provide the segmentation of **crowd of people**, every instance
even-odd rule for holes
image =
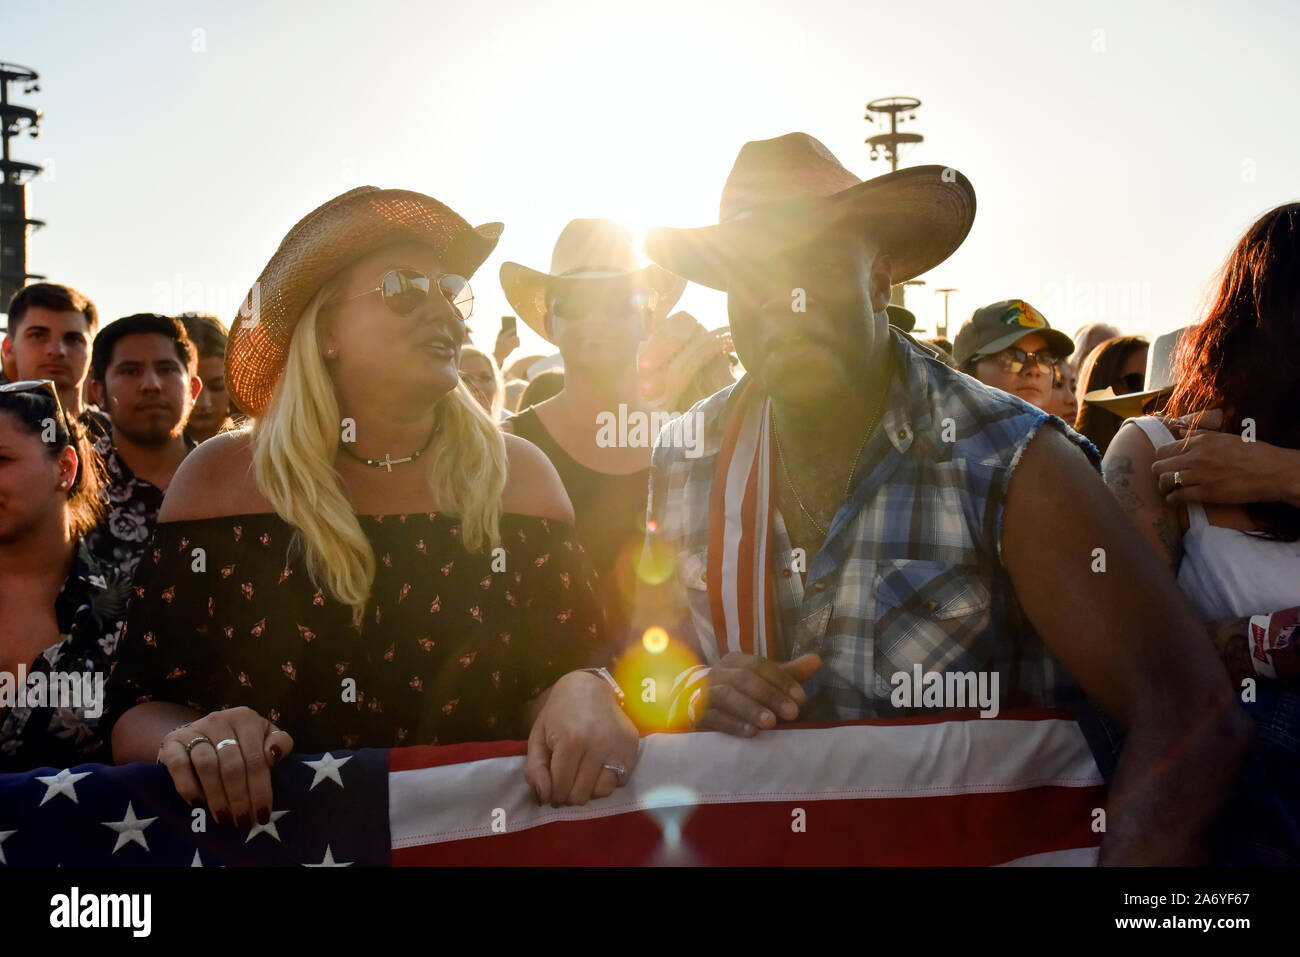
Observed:
[[[509,360],[521,343],[508,322],[490,347],[469,342],[473,276],[499,241],[501,223],[473,227],[444,203],[414,191],[361,187],[329,200],[291,228],[228,327],[214,316],[134,314],[101,326],[93,301],[69,285],[29,284],[9,302],[0,411],[0,673],[103,675],[105,701],[0,703],[0,771],[141,760],[164,763],[184,799],[241,828],[270,819],[273,765],[289,752],[527,738],[526,779],[539,803],[580,804],[611,794],[634,774],[641,734],[685,727],[751,737],[785,722],[831,722],[917,714],[891,694],[897,672],[994,674],[1002,708],[1066,708],[1076,714],[1111,785],[1103,863],[1299,862],[1295,627],[1300,620],[1300,433],[1285,378],[1267,370],[1300,350],[1300,203],[1267,211],[1234,246],[1206,315],[1154,341],[1094,322],[1070,337],[1019,297],[977,308],[951,341],[915,338],[911,314],[890,302],[894,287],[944,262],[965,240],[976,212],[973,185],[949,167],[911,167],[863,182],[806,133],[745,144],[723,188],[718,224],[649,233],[644,267],[627,232],[609,219],[573,219],[558,236],[549,271],[505,262],[498,280],[517,317],[558,352]],[[712,330],[675,306],[690,281],[727,292],[728,322]],[[640,663],[670,645],[680,666],[647,698]]]

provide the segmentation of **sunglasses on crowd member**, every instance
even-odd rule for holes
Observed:
[[[1134,372],[1117,377],[1117,382],[1120,387],[1112,387],[1116,395],[1122,394],[1135,393],[1143,391],[1145,383],[1145,373],[1141,372]]]
[[[348,302],[379,291],[385,305],[396,314],[404,316],[409,314],[425,302],[431,291],[436,287],[440,295],[450,304],[461,320],[467,320],[471,317],[474,297],[468,280],[456,274],[429,275],[410,267],[396,267],[384,273],[378,286],[343,300]]]
[[[614,319],[646,314],[653,306],[655,299],[654,293],[643,290],[625,290],[600,293],[565,293],[550,300],[550,311],[553,317],[568,320],[601,319]]]
[[[1056,364],[1060,361],[1060,357],[1045,349],[1030,353],[1015,346],[1011,346],[992,354],[975,356],[976,361],[992,358],[997,360],[1003,371],[1014,374],[1019,373],[1031,362],[1035,363],[1049,375],[1054,375]]]
[[[0,393],[24,393],[33,392],[44,393],[52,399],[56,411],[71,442],[75,442],[78,434],[73,430],[72,425],[61,402],[55,383],[47,378],[39,380],[24,380],[0,384]]]

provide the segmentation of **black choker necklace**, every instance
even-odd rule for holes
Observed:
[[[391,474],[392,466],[416,461],[430,446],[439,428],[435,426],[429,435],[425,443],[420,449],[405,457],[394,459],[390,458],[389,453],[385,453],[384,458],[380,460],[375,460],[358,455],[349,448],[349,443],[342,443],[340,447],[346,454],[370,467],[377,468],[386,468]]]

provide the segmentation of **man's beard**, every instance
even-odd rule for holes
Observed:
[[[184,426],[183,422],[172,427],[160,426],[154,428],[137,430],[123,423],[113,422],[114,434],[119,434],[137,446],[148,448],[160,448],[164,446],[175,437],[180,434]]]
[[[873,351],[865,348],[860,340],[853,349],[848,342],[841,341],[837,343],[823,338],[811,339],[824,349],[834,351],[836,358],[832,366],[816,371],[801,371],[776,378],[770,375],[766,367],[769,356],[760,349],[762,373],[758,377],[767,392],[775,397],[796,406],[807,404],[809,414],[820,415],[826,413],[822,402],[833,401],[838,389],[856,390],[860,387],[875,388],[863,378],[872,359]],[[875,350],[886,350],[890,348],[887,310],[872,313],[872,322],[876,330],[884,326],[887,338],[875,344]],[[817,304],[818,309],[828,315],[837,306],[820,300]],[[836,316],[835,327],[842,328],[848,324]],[[864,329],[862,333],[864,337],[869,333]]]

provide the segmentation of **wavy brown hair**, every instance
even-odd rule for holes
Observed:
[[[1084,359],[1079,370],[1079,390],[1083,395],[1112,386],[1118,374],[1134,352],[1149,347],[1148,341],[1140,336],[1125,336],[1106,340],[1096,346]],[[1123,421],[1119,416],[1107,409],[1087,403],[1080,403],[1080,409],[1074,425],[1075,430],[1088,437],[1103,456]]]
[[[1250,227],[1229,256],[1205,319],[1181,337],[1174,361],[1175,388],[1165,414],[1172,416],[1198,416],[1216,408],[1224,412],[1219,431],[1245,433],[1245,419],[1253,419],[1255,439],[1283,447],[1300,450],[1300,417],[1295,414],[1294,385],[1290,377],[1291,364],[1300,359],[1300,203],[1290,203],[1269,211]],[[1247,514],[1258,524],[1264,537],[1285,541],[1300,541],[1300,509],[1278,501],[1246,505]]]

